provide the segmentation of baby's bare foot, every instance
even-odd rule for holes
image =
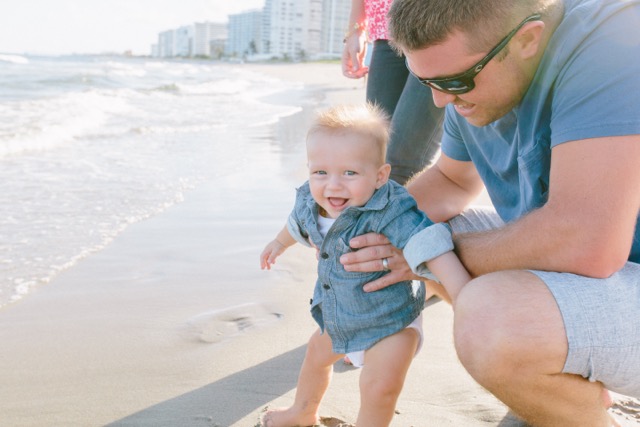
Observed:
[[[260,417],[261,427],[298,427],[311,426],[315,425],[319,422],[319,418],[315,415],[310,415],[302,414],[293,408],[277,408],[272,410],[268,410]]]

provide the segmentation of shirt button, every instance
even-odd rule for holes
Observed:
[[[325,252],[324,251],[321,255],[322,258],[326,260],[327,259],[329,258],[329,254]]]
[[[309,302],[311,306],[313,303],[313,299],[309,299],[311,300]]]
[[[330,287],[328,284],[323,284],[323,288],[327,290],[331,288]]]

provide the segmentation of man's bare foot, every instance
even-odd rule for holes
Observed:
[[[287,427],[310,426],[317,425],[319,421],[319,417],[316,415],[308,415],[302,414],[292,408],[277,408],[272,410],[267,410],[260,418],[261,427]]]

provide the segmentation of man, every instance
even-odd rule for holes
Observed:
[[[612,426],[606,410],[608,389],[640,398],[640,230],[637,226],[640,203],[640,0],[395,0],[389,15],[392,39],[407,58],[407,67],[426,85],[432,87],[435,104],[446,109],[442,153],[435,166],[418,176],[409,186],[420,206],[433,221],[451,221],[456,252],[474,279],[465,286],[454,303],[454,339],[460,360],[473,377],[528,422],[537,426]],[[389,274],[365,287],[370,292],[412,276],[403,255],[381,235],[368,234],[351,240],[351,247],[360,249],[341,258],[348,271],[392,269]],[[461,215],[480,192],[484,183],[498,214],[467,211]]]

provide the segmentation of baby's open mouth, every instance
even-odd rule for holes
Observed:
[[[348,200],[349,199],[342,198],[330,197],[327,199],[331,206],[334,208],[338,209],[343,207],[347,204]]]

